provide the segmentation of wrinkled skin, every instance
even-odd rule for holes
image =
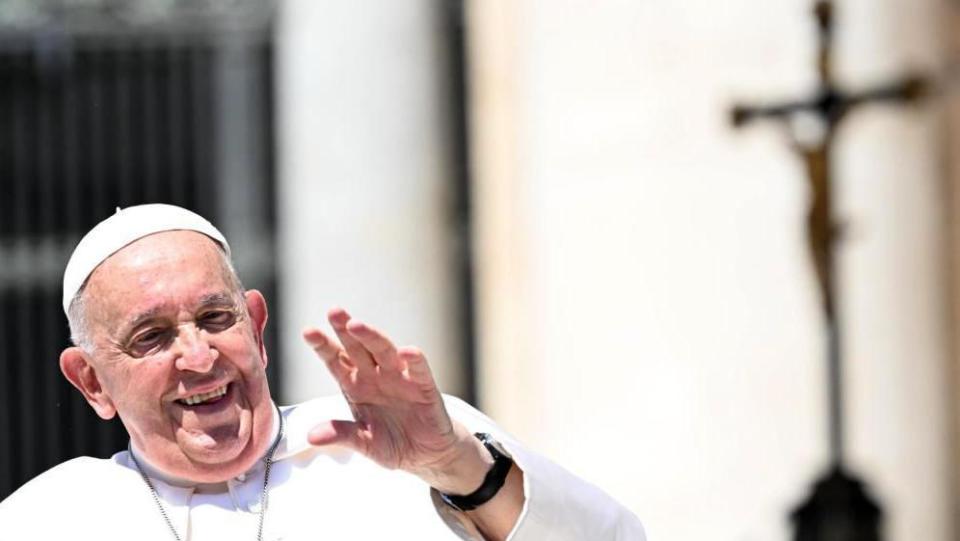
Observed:
[[[151,464],[175,476],[202,482],[219,482],[247,471],[268,448],[273,413],[265,371],[267,359],[261,336],[267,319],[266,303],[258,291],[240,292],[231,277],[217,245],[209,238],[193,231],[168,231],[147,236],[130,244],[107,259],[92,273],[85,288],[88,328],[95,349],[91,352],[69,347],[61,356],[61,369],[104,420],[119,415],[135,446]],[[228,384],[228,393],[213,407],[191,407],[181,402],[182,398],[215,389]]]

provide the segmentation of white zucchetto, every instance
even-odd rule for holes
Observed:
[[[141,238],[159,232],[178,230],[187,230],[200,232],[216,240],[229,258],[230,248],[224,236],[208,221],[194,212],[177,206],[165,204],[144,204],[123,209],[117,208],[116,213],[99,223],[82,238],[73,252],[65,268],[63,282],[63,310],[68,315],[71,302],[92,272],[105,260],[120,249]]]

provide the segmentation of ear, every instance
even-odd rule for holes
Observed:
[[[60,354],[60,369],[68,381],[81,392],[86,400],[101,418],[107,420],[112,419],[116,414],[116,408],[101,383],[93,365],[85,352],[80,347],[68,347]]]
[[[266,367],[268,362],[268,358],[264,343],[263,335],[266,325],[268,317],[267,305],[264,297],[258,290],[253,289],[245,291],[245,298],[248,311],[250,315],[255,338],[259,347],[261,357],[263,366]]]

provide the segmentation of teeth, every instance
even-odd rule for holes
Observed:
[[[188,405],[194,405],[202,403],[212,399],[218,398],[226,394],[227,390],[227,386],[226,385],[212,391],[191,396],[181,400],[180,401]]]

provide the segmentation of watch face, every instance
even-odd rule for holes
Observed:
[[[485,433],[479,433],[476,435],[488,448],[492,448],[502,455],[512,459],[512,456],[505,448],[500,442],[493,438],[491,434]]]

